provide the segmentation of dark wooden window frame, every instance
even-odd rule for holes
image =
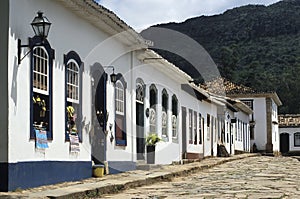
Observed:
[[[67,94],[67,76],[68,72],[67,69],[67,65],[70,60],[73,60],[79,67],[79,100],[77,116],[77,120],[76,124],[77,128],[77,132],[79,139],[80,142],[82,142],[82,128],[81,124],[82,118],[82,75],[84,67],[84,64],[81,59],[79,55],[74,51],[71,51],[64,55],[65,76],[65,112],[68,105]],[[69,141],[69,135],[67,131],[67,127],[68,117],[66,112],[65,117],[65,141]]]
[[[49,140],[53,140],[53,128],[52,130],[53,120],[52,115],[53,113],[52,108],[53,110],[53,105],[52,100],[53,102],[52,95],[52,85],[53,65],[53,61],[55,58],[55,50],[51,48],[51,46],[47,39],[42,40],[40,37],[32,37],[34,38],[29,38],[29,48],[31,49],[30,56],[30,139],[35,139],[35,131],[33,123],[34,117],[34,108],[33,99],[34,95],[33,88],[33,79],[34,59],[34,55],[33,57],[34,50],[32,50],[36,47],[44,47],[44,48],[47,53],[48,57],[49,77],[48,75],[49,80],[48,97],[49,111],[49,117],[48,115],[49,122],[47,132],[47,139]]]
[[[115,144],[118,146],[127,146],[127,141],[126,122],[126,94],[127,84],[122,74],[118,73],[117,76],[117,81],[119,81],[122,83],[124,91],[124,115],[118,115],[115,109]],[[114,101],[116,107],[116,95]],[[122,135],[118,135],[119,131],[121,131]],[[118,122],[119,121],[123,124],[118,124]],[[116,89],[115,87],[115,91],[116,93]]]

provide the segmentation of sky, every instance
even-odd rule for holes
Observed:
[[[189,18],[204,15],[208,16],[222,13],[227,10],[244,5],[253,4],[258,4],[269,5],[279,1],[280,0],[96,0],[102,5],[115,13],[124,21],[138,32],[152,25],[163,23],[174,22],[180,22],[184,21]]]

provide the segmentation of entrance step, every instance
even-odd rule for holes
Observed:
[[[154,169],[158,169],[162,167],[162,165],[149,164],[145,164],[147,163],[143,160],[143,161],[138,160],[140,161],[137,161],[136,166],[136,170],[146,170],[148,171]]]

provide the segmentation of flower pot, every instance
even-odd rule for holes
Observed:
[[[103,177],[104,173],[104,165],[93,165],[92,169],[93,167],[93,176],[96,177]]]
[[[155,162],[155,145],[149,145],[151,146],[147,146],[147,164],[154,164]]]

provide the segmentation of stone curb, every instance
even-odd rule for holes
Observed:
[[[113,179],[109,179],[105,180],[109,183],[98,182],[92,183],[86,183],[73,185],[47,191],[43,191],[21,195],[22,194],[14,195],[0,195],[0,198],[55,198],[59,199],[72,198],[89,198],[98,197],[104,194],[114,194],[124,190],[142,186],[146,185],[150,185],[158,182],[167,181],[171,181],[173,178],[186,176],[197,172],[205,170],[224,163],[238,160],[251,157],[260,156],[260,154],[243,154],[225,158],[208,158],[203,160],[199,162],[195,162],[183,165],[170,165],[162,166],[162,168],[152,170],[145,172],[143,176],[138,175],[131,172],[126,172],[131,178],[127,179],[123,176],[116,174],[117,178]],[[71,191],[71,187],[74,188]]]

